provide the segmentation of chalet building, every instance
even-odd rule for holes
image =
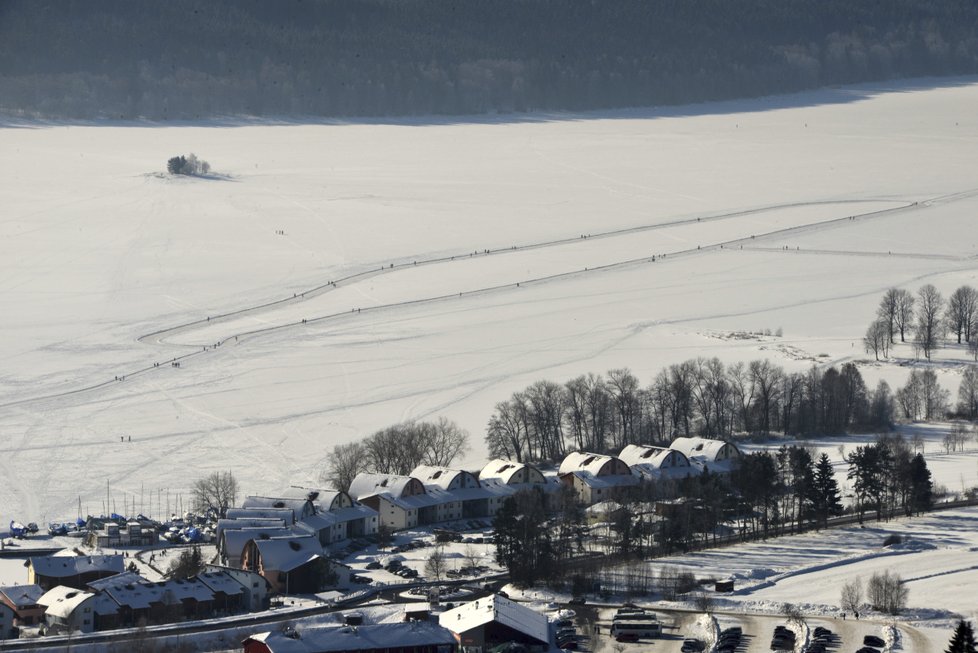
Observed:
[[[520,647],[532,653],[543,653],[551,649],[550,625],[546,616],[520,604],[498,595],[493,595],[442,613],[439,618],[439,624],[453,632],[460,642],[460,653],[488,653],[494,650],[509,650],[509,646]]]
[[[307,496],[297,497],[271,497],[247,496],[242,504],[241,508],[247,510],[253,509],[266,510],[270,509],[283,510],[290,510],[294,516],[293,521],[300,521],[315,514],[316,510],[314,504]]]
[[[217,540],[218,558],[223,566],[243,568],[242,555],[248,542],[258,539],[270,539],[275,538],[280,539],[292,537],[296,532],[290,527],[280,526],[276,527],[246,527],[238,529],[225,528]]]
[[[315,569],[324,559],[321,546],[317,538],[310,535],[303,537],[292,536],[287,538],[253,539],[246,544],[242,556],[242,567],[260,575],[268,581],[274,593],[312,593],[320,590],[318,574]]]
[[[735,445],[727,441],[695,437],[682,437],[674,439],[669,448],[681,452],[689,459],[691,465],[697,468],[697,474],[706,468],[713,473],[730,473],[739,463],[742,454]]]
[[[7,606],[13,613],[13,626],[16,627],[37,625],[43,622],[44,607],[38,604],[38,601],[45,592],[38,584],[23,585],[0,587],[0,602]]]
[[[260,517],[246,517],[232,518],[228,517],[217,521],[215,532],[214,541],[218,542],[225,530],[239,530],[245,528],[286,528],[295,522],[280,518]],[[241,508],[236,510],[241,513]],[[232,513],[229,509],[228,514]]]
[[[426,622],[411,622],[353,626],[322,626],[257,633],[242,641],[243,653],[456,653],[456,639],[452,632],[434,623]]]
[[[679,479],[699,473],[698,469],[692,466],[685,454],[675,449],[642,445],[627,445],[617,457],[628,466],[634,475],[645,480]]]
[[[339,490],[293,487],[286,490],[287,496],[304,495],[312,502],[317,512],[313,516],[302,519],[297,525],[314,534],[324,547],[348,539],[358,538],[375,534],[378,526],[376,511],[352,499],[348,493]]]
[[[216,535],[221,562],[233,566],[240,556],[240,546],[232,546],[232,541],[243,544],[240,536],[232,536],[226,545],[222,544],[226,532],[246,528],[287,528],[297,536],[314,535],[324,547],[349,539],[376,534],[379,523],[377,511],[352,499],[348,493],[336,490],[296,487],[289,487],[277,497],[248,496],[241,507],[229,510],[226,519],[220,521]],[[262,524],[257,520],[268,520]]]
[[[583,504],[590,505],[620,496],[625,490],[638,484],[638,480],[632,473],[628,465],[617,457],[585,452],[574,452],[567,455],[561,463],[558,473],[561,482],[574,490]]]
[[[205,566],[205,573],[200,574],[197,578],[217,592],[219,588],[215,586],[214,576],[222,575],[236,582],[242,589],[241,612],[255,612],[267,609],[269,604],[269,596],[271,592],[271,585],[265,578],[258,574],[244,569],[209,564]],[[221,590],[230,596],[233,592],[233,588]],[[219,605],[219,601],[215,597],[215,605]]]
[[[436,500],[429,496],[420,480],[409,476],[359,473],[350,485],[349,494],[359,502],[375,510],[378,514],[380,523],[385,525],[392,530],[401,530],[414,527],[420,524],[436,523],[437,519]]]
[[[479,481],[496,480],[505,484],[517,487],[521,489],[527,486],[547,486],[547,480],[542,472],[537,468],[522,462],[515,462],[498,459],[494,459],[485,465],[479,474]]]
[[[77,631],[88,633],[95,631],[94,605],[97,594],[64,586],[59,586],[49,590],[38,599],[38,605],[45,607],[44,618],[47,625],[49,634],[66,634]]]
[[[82,589],[89,583],[96,580],[121,573],[126,570],[123,555],[63,555],[57,554],[52,556],[32,557],[28,559],[28,582],[39,585],[45,591],[60,585]]]
[[[441,510],[438,521],[447,521],[453,519],[474,519],[492,517],[497,513],[506,497],[512,495],[516,491],[506,486],[501,487],[494,484],[484,484],[472,473],[464,470],[421,465],[412,471],[411,476],[420,480],[430,495],[446,497],[445,503],[450,506]]]

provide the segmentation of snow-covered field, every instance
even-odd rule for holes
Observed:
[[[477,468],[484,459],[482,431],[495,403],[539,378],[559,380],[627,365],[647,383],[661,366],[700,355],[732,361],[767,356],[789,369],[866,359],[858,343],[885,287],[932,282],[945,292],[976,280],[978,185],[978,80],[969,78],[833,89],[801,95],[660,110],[382,123],[124,125],[5,124],[0,133],[0,309],[4,334],[0,345],[0,521],[58,519],[101,510],[107,480],[118,509],[125,495],[145,512],[158,513],[161,496],[183,494],[194,479],[214,469],[232,469],[249,493],[315,479],[335,443],[351,441],[396,421],[442,415],[459,421],[474,437],[466,462]],[[160,174],[168,157],[193,150],[223,176],[212,179],[172,179]],[[864,376],[901,384],[906,366],[866,364]],[[782,328],[783,338],[725,339],[731,331]],[[950,365],[940,379],[954,393],[960,373]],[[957,349],[940,355],[960,363],[967,355]],[[371,272],[333,287],[324,283]],[[974,475],[974,457],[960,463]]]

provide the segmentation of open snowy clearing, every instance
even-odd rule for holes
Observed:
[[[44,520],[74,516],[80,496],[84,511],[101,512],[107,478],[118,509],[126,498],[156,514],[167,491],[173,497],[206,471],[231,468],[249,493],[316,479],[332,444],[354,440],[395,421],[446,415],[473,432],[473,448],[464,463],[477,468],[484,460],[481,432],[496,402],[539,378],[559,380],[627,365],[646,383],[664,365],[703,355],[734,361],[766,356],[789,369],[867,359],[858,343],[886,286],[934,283],[944,292],[976,280],[974,216],[978,131],[976,79],[826,90],[795,96],[672,109],[429,123],[135,126],[19,124],[0,130],[3,214],[0,220],[0,281],[5,337],[0,344],[1,519]],[[157,174],[169,156],[191,151],[208,160],[225,179],[173,179]],[[864,376],[901,384],[908,368],[866,363]],[[332,280],[377,271],[309,297],[291,298]],[[735,331],[780,328],[783,337],[728,338]],[[208,323],[206,318],[280,300],[281,304]],[[951,367],[940,378],[954,393],[959,372]],[[967,353],[956,349],[940,355],[963,364]],[[200,320],[193,328],[151,334]],[[512,246],[564,243],[511,251]]]
[[[667,564],[687,569],[700,577],[735,578],[736,592],[718,600],[718,611],[781,614],[781,605],[786,602],[796,605],[807,618],[823,616],[830,620],[841,620],[841,612],[838,607],[842,585],[859,577],[864,586],[873,573],[888,571],[899,574],[909,588],[908,609],[899,620],[908,640],[919,633],[929,641],[930,651],[939,651],[945,646],[957,619],[978,617],[973,588],[978,579],[978,509],[969,508],[939,512],[912,519],[896,519],[885,522],[867,521],[864,527],[854,526],[809,533],[676,556],[660,561],[651,561],[653,566]],[[887,623],[892,619],[880,614],[864,613],[861,619]],[[903,543],[882,547],[884,539],[893,534],[901,535]],[[904,650],[922,650],[905,643]],[[838,631],[839,624],[829,627]]]

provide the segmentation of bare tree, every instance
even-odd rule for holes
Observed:
[[[619,449],[628,444],[636,441],[637,424],[640,416],[639,381],[628,369],[613,369],[608,372],[607,386],[614,406],[616,418],[616,437],[615,448]]]
[[[866,353],[873,353],[877,361],[888,356],[888,352],[892,337],[892,332],[886,321],[882,318],[878,318],[871,323],[863,339],[864,346]]]
[[[950,398],[950,393],[941,386],[934,371],[928,369],[919,371],[921,394],[924,413],[924,418],[928,420],[944,419],[948,410]]]
[[[874,573],[867,584],[867,598],[873,608],[891,614],[897,614],[906,607],[909,591],[899,575],[891,574],[888,570],[880,573]]]
[[[225,517],[228,509],[235,503],[239,489],[237,481],[230,471],[224,472],[214,472],[203,478],[196,481],[191,488],[192,503],[195,511],[203,513],[212,510],[221,518]]]
[[[897,329],[899,306],[900,289],[894,288],[890,288],[886,292],[880,302],[877,312],[878,320],[883,322],[887,331],[888,340],[892,342],[893,337]]]
[[[433,578],[437,582],[441,580],[444,575],[446,570],[447,560],[443,546],[437,546],[429,556],[425,564],[424,571],[425,575],[429,578]]]
[[[900,332],[901,342],[905,342],[907,332],[909,332],[912,326],[914,314],[914,306],[915,302],[914,298],[910,292],[904,289],[898,289],[896,299],[897,304],[896,315],[896,328]]]
[[[742,363],[738,362],[728,367],[727,372],[733,398],[736,400],[740,415],[741,425],[744,430],[749,432],[753,430],[751,416],[756,388],[753,383],[753,379]]]
[[[978,416],[978,365],[968,365],[964,371],[959,387],[958,396],[958,412],[968,419],[975,420]]]
[[[482,559],[482,555],[471,545],[466,545],[463,551],[463,557],[466,561],[468,567],[473,568],[478,567]]]
[[[918,291],[918,303],[916,316],[915,343],[919,345],[926,358],[930,359],[932,352],[939,347],[939,342],[943,335],[941,315],[944,304],[944,300],[939,291],[931,284],[927,284]]]
[[[486,442],[489,453],[494,457],[522,461],[528,460],[528,454],[526,450],[524,429],[525,425],[519,418],[518,411],[511,400],[496,403],[494,412],[491,417],[487,427]]]
[[[772,364],[768,359],[750,361],[749,370],[752,384],[757,390],[757,412],[760,418],[759,430],[764,433],[769,433],[771,429],[770,420],[778,399],[778,395],[780,388],[780,381],[783,375],[783,368]]]
[[[948,329],[956,335],[958,344],[962,344],[962,338],[969,343],[971,339],[971,331],[978,308],[978,291],[969,286],[961,286],[953,292],[949,298],[945,317]]]
[[[361,442],[352,442],[352,443],[336,445],[333,449],[326,467],[320,474],[320,481],[331,488],[346,491],[358,473],[369,471],[365,445]]]
[[[455,422],[440,416],[435,423],[420,423],[416,426],[421,430],[424,447],[424,453],[423,460],[425,464],[436,466],[451,466],[468,448],[469,434]]]
[[[862,585],[861,581],[858,577],[853,580],[843,584],[841,592],[840,605],[841,609],[846,612],[856,612],[862,606]]]

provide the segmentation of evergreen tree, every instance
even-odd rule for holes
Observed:
[[[922,454],[917,453],[910,462],[910,473],[911,489],[910,504],[907,508],[907,514],[919,513],[930,508],[932,504],[933,485],[930,471]]]
[[[506,567],[514,584],[525,587],[533,585],[539,579],[549,577],[555,570],[553,547],[546,521],[543,493],[537,490],[516,493],[513,497],[507,498],[495,518],[494,523],[497,563]]]
[[[816,465],[814,479],[814,498],[816,518],[823,526],[827,525],[828,517],[841,515],[843,511],[838,483],[834,477],[833,469],[827,454],[823,452]]]
[[[978,644],[976,644],[974,632],[972,627],[969,622],[965,620],[960,620],[950,641],[945,653],[978,653]]]

